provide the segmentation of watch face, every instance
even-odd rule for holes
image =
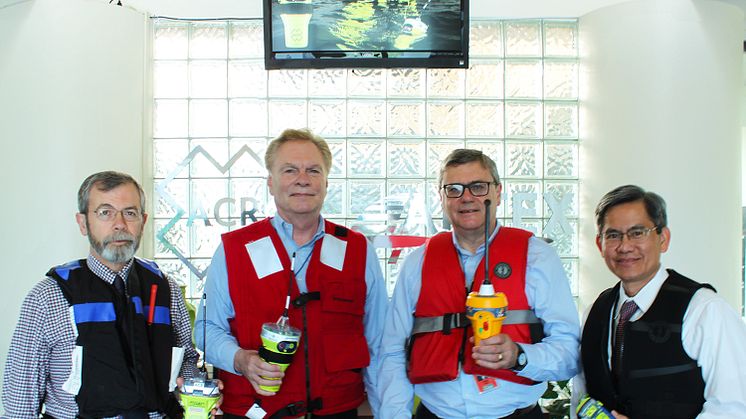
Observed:
[[[517,361],[518,365],[523,366],[525,366],[527,362],[527,358],[525,353],[521,352],[523,353],[520,353],[517,359]]]

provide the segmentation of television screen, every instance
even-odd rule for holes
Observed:
[[[349,67],[372,68],[411,67],[428,68],[466,68],[468,64],[468,0],[264,0],[265,65],[267,69],[290,68],[344,68]]]

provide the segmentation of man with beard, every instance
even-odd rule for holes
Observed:
[[[76,218],[81,233],[90,240],[89,257],[51,268],[46,277],[31,290],[24,301],[8,354],[3,387],[3,401],[7,417],[20,418],[38,417],[42,410],[45,418],[105,417],[140,418],[181,417],[182,411],[173,393],[177,374],[190,378],[196,370],[197,354],[192,345],[190,322],[178,284],[164,276],[154,262],[135,257],[148,215],[144,213],[145,195],[139,184],[130,175],[108,171],[91,175],[82,184],[78,193],[78,211]]]

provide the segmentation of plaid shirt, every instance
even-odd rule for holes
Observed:
[[[73,325],[68,303],[54,279],[46,278],[38,283],[28,294],[22,305],[18,323],[12,338],[5,367],[2,397],[6,418],[38,418],[43,403],[46,413],[57,419],[75,418],[78,412],[75,396],[62,390],[62,385],[70,375],[72,351],[75,344]],[[168,279],[170,286],[170,302],[171,318],[177,345],[186,348],[180,375],[189,378],[197,371],[196,364],[198,356],[192,344],[190,320],[178,285],[173,280]],[[89,254],[87,263],[92,272],[106,282],[112,284],[117,274]],[[119,273],[122,277],[126,279],[133,263],[131,259]],[[150,418],[162,418],[161,414],[151,413]]]

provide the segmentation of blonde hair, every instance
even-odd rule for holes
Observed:
[[[277,151],[282,144],[291,141],[309,141],[315,145],[322,155],[323,164],[327,174],[330,172],[332,164],[332,155],[329,147],[326,141],[322,138],[314,134],[308,129],[286,129],[276,138],[271,141],[268,146],[265,155],[265,167],[270,172],[274,163]]]

